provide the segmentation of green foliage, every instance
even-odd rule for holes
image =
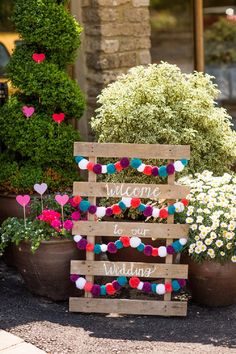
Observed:
[[[236,133],[232,131],[230,117],[224,109],[216,106],[215,102],[218,92],[209,75],[205,75],[201,73],[183,74],[177,66],[165,63],[158,65],[154,64],[147,67],[140,66],[129,70],[128,74],[120,77],[106,88],[102,92],[98,97],[98,102],[101,106],[97,110],[96,115],[92,120],[92,127],[99,142],[145,143],[152,144],[158,143],[163,144],[182,144],[191,146],[191,159],[188,168],[184,169],[183,173],[194,172],[200,172],[206,169],[212,170],[217,175],[229,170],[236,154]],[[155,183],[156,179],[132,172],[126,172],[113,175],[107,178],[113,181],[138,182],[146,182]]]
[[[32,186],[36,183],[47,182],[51,191],[66,189],[77,176],[75,164],[73,160],[73,142],[80,140],[80,135],[68,121],[72,118],[81,118],[84,108],[84,98],[77,83],[69,77],[66,71],[67,65],[74,62],[80,42],[81,27],[68,12],[65,7],[67,1],[45,0],[16,0],[13,15],[15,25],[23,40],[22,44],[16,48],[8,66],[8,76],[15,87],[19,90],[0,110],[0,139],[3,150],[1,159],[0,184],[0,190],[19,193],[32,192]],[[28,120],[21,111],[24,105],[35,107],[35,112]],[[64,112],[65,120],[59,125],[52,118],[53,113]],[[33,53],[44,53],[46,57],[44,61],[38,64],[32,58]]]

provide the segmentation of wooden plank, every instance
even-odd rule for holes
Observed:
[[[135,262],[119,262],[101,261],[75,260],[71,262],[71,274],[87,275],[106,276],[117,277],[123,275],[128,277],[135,276],[143,278],[169,278],[186,279],[188,274],[188,266],[180,264],[151,263]]]
[[[73,195],[79,195],[83,197],[92,197],[90,196],[99,197],[115,197],[120,198],[124,197],[139,198],[147,198],[152,200],[163,199],[176,199],[185,198],[190,192],[190,188],[187,186],[179,185],[157,184],[150,184],[112,183],[108,183],[102,182],[98,183],[88,182],[73,182]]]
[[[97,236],[114,236],[118,238],[123,235],[133,236],[137,236],[143,238],[150,238],[150,237],[154,239],[173,238],[175,239],[183,237],[188,237],[189,225],[185,224],[166,224],[156,223],[124,222],[120,222],[94,221],[78,221],[74,222],[74,226],[72,231],[73,235],[79,234],[84,235],[94,234]]]
[[[70,298],[69,303],[69,311],[72,312],[95,313],[112,313],[125,314],[148,315],[173,316],[186,316],[187,312],[187,302],[175,301],[164,301],[148,300],[106,299],[88,298],[90,299],[82,298]]]
[[[90,156],[103,157],[118,157],[120,158],[125,157],[134,158],[159,159],[190,159],[190,146],[186,145],[177,145],[143,144],[114,143],[106,143],[84,142],[74,142],[74,156],[78,156],[78,155],[86,157]]]

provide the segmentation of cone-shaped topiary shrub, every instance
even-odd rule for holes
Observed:
[[[67,73],[67,67],[74,62],[80,42],[81,27],[69,13],[65,7],[67,1],[45,0],[16,0],[13,15],[13,20],[17,30],[22,38],[22,43],[15,50],[8,66],[8,76],[17,91],[0,110],[0,137],[2,147],[0,177],[0,189],[11,192],[30,192],[34,183],[46,182],[51,190],[64,189],[72,185],[77,173],[73,159],[73,142],[80,139],[80,135],[68,121],[72,118],[80,118],[84,108],[84,98],[77,83],[70,78]],[[63,113],[65,117],[63,121],[59,123],[53,120],[53,114]],[[34,108],[34,112],[29,118],[22,111],[25,106]],[[45,54],[38,57],[34,54]]]

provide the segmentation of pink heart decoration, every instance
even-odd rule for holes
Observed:
[[[30,197],[29,195],[25,195],[21,196],[23,195],[18,195],[16,198],[16,200],[20,205],[24,207],[25,206],[30,202]]]
[[[55,113],[52,115],[53,120],[59,124],[65,119],[65,114],[63,113],[57,113],[59,114]]]
[[[23,114],[28,118],[32,116],[35,111],[35,108],[33,107],[23,106],[22,109]]]
[[[56,194],[55,199],[60,206],[64,206],[69,200],[69,196],[65,194],[66,195],[57,195]]]
[[[35,184],[34,186],[34,190],[41,195],[44,194],[48,187],[46,183],[41,183],[43,184]]]
[[[32,58],[35,62],[40,63],[44,61],[46,57],[45,54],[41,53],[40,54],[38,53],[34,53],[32,56]]]

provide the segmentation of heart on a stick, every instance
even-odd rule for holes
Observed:
[[[45,54],[41,53],[34,53],[32,56],[33,60],[39,64],[40,63],[44,61],[46,57]]]
[[[54,113],[52,116],[53,120],[59,124],[65,119],[65,114],[63,113]]]
[[[19,202],[17,203],[24,207],[30,202],[30,196],[28,195],[19,195],[16,197],[16,201]]]
[[[69,200],[69,196],[65,194],[66,195],[57,195],[56,194],[55,199],[60,206],[64,206]]]
[[[35,184],[34,186],[34,190],[41,195],[43,195],[47,189],[47,187],[48,187],[46,183],[43,183],[39,184]]]
[[[34,107],[24,106],[23,105],[22,110],[23,114],[28,118],[32,116],[35,111],[35,108]]]

